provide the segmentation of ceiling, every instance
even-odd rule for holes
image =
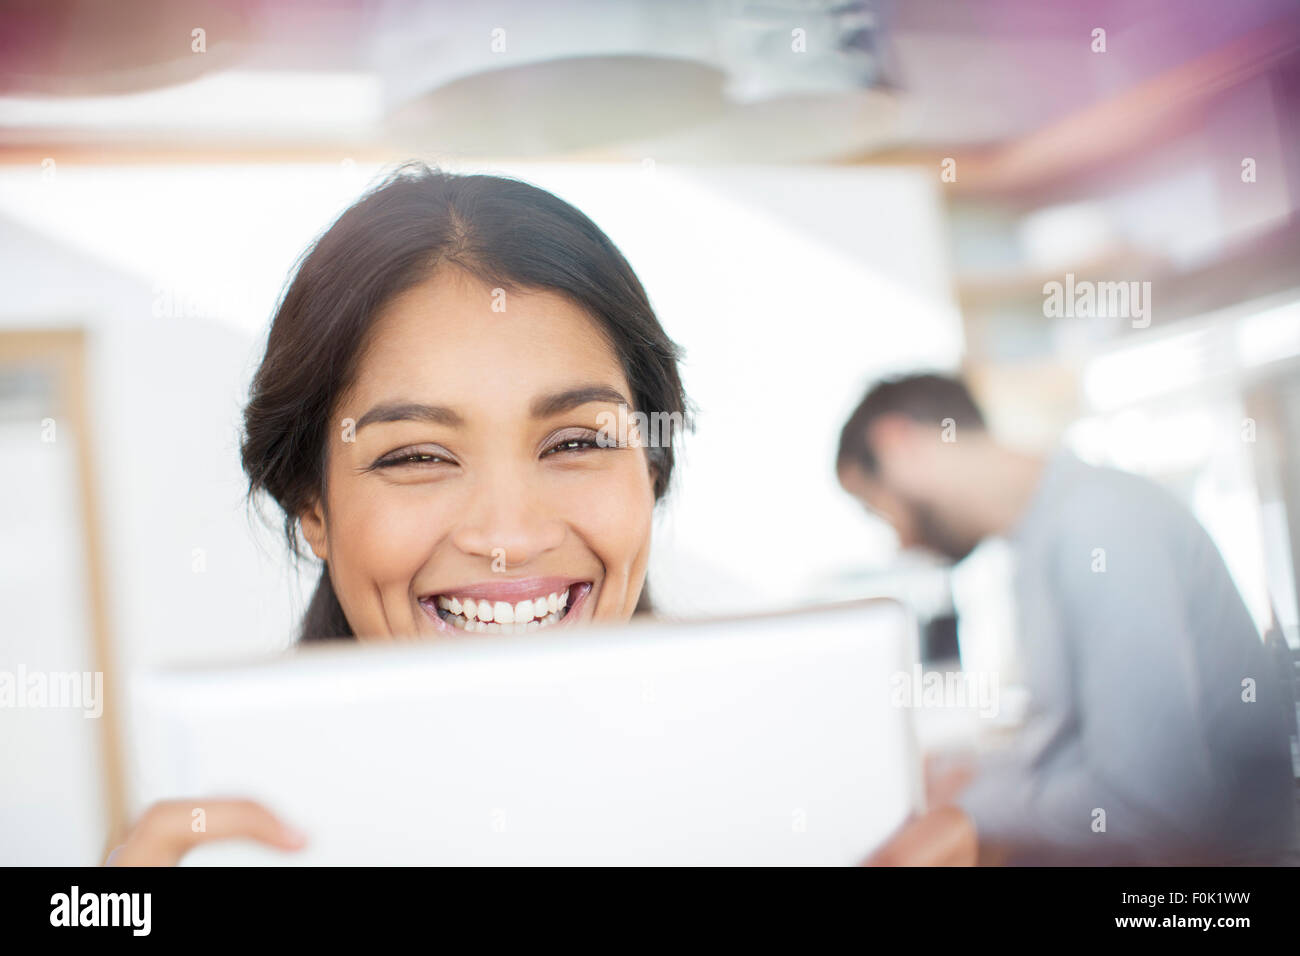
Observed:
[[[6,4],[0,16],[0,155],[23,155],[40,143],[135,156],[182,150],[413,151],[537,158],[654,158],[694,162],[855,160],[910,150],[1008,144],[1151,83],[1238,41],[1295,26],[1296,4],[1287,0],[1102,0],[1084,4],[1017,0],[855,0],[656,0],[497,0],[487,3],[329,0],[308,5],[260,0],[175,0],[163,5],[141,0],[47,0]],[[1091,49],[1096,28],[1106,30],[1106,53]]]

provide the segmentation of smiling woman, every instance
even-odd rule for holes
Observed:
[[[686,423],[686,404],[677,367],[678,349],[663,331],[636,275],[611,241],[581,212],[542,189],[492,176],[458,176],[407,163],[343,214],[304,257],[276,315],[245,413],[243,460],[252,495],[267,492],[282,509],[289,546],[296,550],[299,530],[324,568],[303,624],[300,639],[429,637],[465,631],[529,631],[584,620],[626,621],[642,603],[653,507],[669,487],[675,434],[606,442],[600,423],[629,412]]]

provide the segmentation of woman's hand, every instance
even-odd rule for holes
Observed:
[[[959,806],[947,805],[929,811],[907,822],[879,849],[861,865],[868,866],[975,866],[979,856],[978,842],[973,822]]]
[[[306,836],[284,823],[261,805],[249,800],[215,800],[196,799],[162,801],[149,807],[137,822],[124,843],[113,851],[105,864],[111,866],[175,866],[189,850],[203,843],[234,839],[249,839],[273,848],[290,851],[301,849],[306,843]],[[194,830],[195,810],[203,810],[203,830]]]

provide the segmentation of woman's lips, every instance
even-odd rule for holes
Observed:
[[[493,602],[502,601],[511,603],[526,599],[532,599],[552,593],[557,593],[576,584],[591,583],[587,579],[556,576],[511,579],[499,578],[445,588],[439,591],[426,593],[423,597],[432,598],[440,596],[489,600]]]
[[[439,632],[448,634],[485,633],[519,634],[532,631],[553,629],[581,619],[589,597],[594,588],[592,582],[569,578],[550,577],[512,580],[495,580],[460,586],[441,592],[427,594],[419,598],[419,604]],[[547,604],[548,598],[555,598],[554,605]],[[473,618],[466,613],[471,609],[475,612]]]

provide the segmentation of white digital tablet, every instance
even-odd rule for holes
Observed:
[[[153,671],[130,680],[131,800],[135,813],[158,799],[245,796],[259,800],[310,836],[310,846],[299,853],[283,853],[244,842],[205,845],[186,857],[189,864],[361,864],[829,865],[858,863],[920,806],[923,786],[909,709],[896,706],[894,675],[910,674],[916,651],[915,623],[899,604],[883,599],[775,615],[673,624],[650,623],[531,635],[473,635],[420,644],[342,645],[304,649],[268,663]]]

